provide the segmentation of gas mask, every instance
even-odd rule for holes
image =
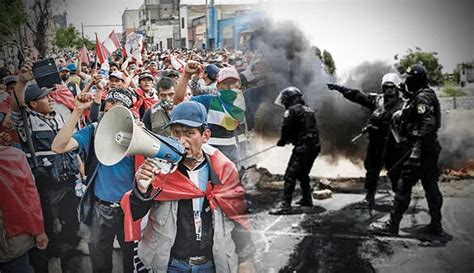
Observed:
[[[385,105],[393,102],[399,99],[398,91],[398,88],[394,85],[385,85],[383,86],[384,98],[384,103]]]

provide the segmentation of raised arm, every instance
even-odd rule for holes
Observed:
[[[26,84],[30,81],[34,79],[34,77],[32,71],[32,63],[29,61],[27,61],[24,66],[20,69],[20,72],[18,76],[18,81],[15,87],[14,94],[11,98],[11,107],[14,112],[19,112],[20,106],[23,106],[24,102],[25,94],[25,90]],[[16,98],[18,98],[18,103],[16,99]]]
[[[347,99],[352,102],[356,103],[365,107],[371,110],[373,110],[376,108],[375,101],[372,96],[370,96],[360,90],[348,88],[346,87],[334,84],[327,84],[328,88],[331,90],[335,90],[339,92]]]
[[[202,69],[198,63],[194,61],[189,61],[186,65],[184,71],[179,80],[175,88],[175,94],[173,100],[174,104],[178,104],[182,102],[184,99],[186,95],[186,91],[188,83],[193,74],[198,74],[200,73]]]
[[[51,147],[53,152],[59,153],[63,153],[77,149],[79,145],[76,140],[72,137],[76,125],[83,114],[84,111],[89,108],[93,101],[93,97],[90,93],[86,92],[81,92],[75,99],[75,107],[71,115],[71,117],[60,130],[54,139]]]

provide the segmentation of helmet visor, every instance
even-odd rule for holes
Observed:
[[[285,107],[282,100],[282,92],[280,92],[276,98],[274,102],[274,104],[278,106]]]

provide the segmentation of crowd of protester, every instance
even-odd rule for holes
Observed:
[[[246,109],[246,102],[252,103],[243,95],[260,84],[258,80],[259,73],[254,53],[229,50],[192,50],[180,49],[160,51],[143,51],[141,60],[123,56],[119,51],[109,57],[107,63],[96,63],[95,52],[85,53],[72,49],[63,49],[59,52],[49,52],[42,59],[35,50],[28,48],[21,50],[9,48],[8,52],[21,57],[2,61],[0,93],[1,134],[0,141],[2,156],[14,154],[18,157],[18,168],[30,171],[19,178],[15,169],[6,169],[8,183],[2,183],[1,191],[22,196],[21,189],[13,182],[20,179],[29,189],[29,198],[41,201],[28,204],[33,210],[20,206],[25,211],[20,211],[33,220],[29,228],[19,229],[13,225],[20,225],[21,221],[11,221],[10,214],[16,202],[6,200],[0,211],[0,219],[5,222],[6,250],[0,261],[0,272],[28,272],[29,265],[37,272],[66,272],[75,250],[90,255],[93,272],[111,272],[114,241],[118,241],[122,252],[124,272],[147,272],[137,257],[137,243],[124,242],[123,213],[119,203],[125,193],[133,188],[135,169],[135,158],[126,159],[117,166],[108,167],[98,163],[93,149],[95,128],[104,114],[116,105],[126,106],[145,127],[157,134],[169,136],[170,132],[166,125],[170,120],[172,108],[184,101],[194,100],[203,103],[209,113],[207,118],[214,143],[209,142],[217,147],[238,166],[248,150],[248,133],[251,128],[245,120],[252,118]],[[48,88],[40,88],[36,83],[32,71],[33,62],[52,57],[57,67],[62,82]],[[91,96],[86,106],[78,102],[78,97]],[[29,242],[18,240],[17,236],[26,236]]]

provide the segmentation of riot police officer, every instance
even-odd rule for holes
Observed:
[[[320,151],[320,146],[319,133],[314,110],[305,104],[302,93],[297,87],[287,87],[280,92],[275,101],[275,104],[285,107],[286,110],[283,117],[281,132],[281,136],[277,143],[277,146],[284,146],[290,143],[294,146],[284,177],[284,184],[283,199],[278,208],[270,212],[270,214],[284,214],[291,211],[291,204],[293,192],[296,184],[297,179],[301,182],[302,198],[298,203],[302,206],[313,206],[311,193],[309,173],[316,158]]]
[[[380,172],[383,166],[389,171],[388,175],[391,181],[393,193],[397,187],[397,181],[399,180],[401,171],[401,165],[396,163],[402,158],[405,151],[402,144],[398,144],[390,130],[391,119],[394,112],[400,109],[403,103],[398,90],[401,82],[400,77],[395,73],[388,73],[383,76],[381,85],[383,93],[371,93],[367,94],[358,90],[348,88],[334,84],[328,84],[329,90],[336,90],[343,94],[346,99],[359,104],[367,108],[372,112],[366,126],[362,130],[363,133],[368,133],[368,142],[366,156],[364,163],[366,171],[365,184],[366,196],[363,202],[369,206],[375,205],[375,195]]]
[[[440,126],[441,114],[439,102],[437,97],[433,90],[428,87],[428,79],[426,69],[420,63],[407,68],[407,76],[405,81],[406,89],[406,94],[409,99],[399,114],[394,116],[394,122],[398,123],[399,132],[401,136],[406,138],[410,149],[409,158],[404,162],[401,177],[401,183],[396,193],[389,220],[383,223],[374,223],[369,227],[373,233],[394,235],[398,234],[400,221],[410,202],[412,188],[420,179],[425,192],[431,218],[431,223],[424,228],[425,232],[432,235],[442,235],[441,214],[441,209],[443,200],[438,185],[439,172],[438,163],[439,155],[441,148],[437,138],[437,133]]]

